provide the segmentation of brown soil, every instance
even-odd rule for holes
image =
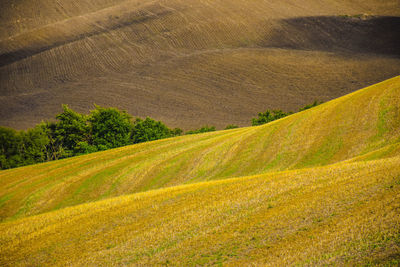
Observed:
[[[136,116],[150,116],[163,121],[172,127],[192,128],[207,124],[222,128],[228,124],[249,125],[251,117],[268,108],[281,108],[285,110],[294,110],[317,99],[325,101],[400,74],[400,8],[398,1],[358,0],[347,1],[341,0],[261,1],[235,0],[228,3],[222,0],[211,1],[179,0],[162,1],[114,0],[70,1],[31,0],[17,1],[7,0],[0,14],[0,125],[23,129],[34,125],[42,120],[54,118],[64,103],[81,112],[87,112],[96,104],[121,108]]]

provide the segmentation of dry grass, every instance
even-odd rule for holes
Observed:
[[[392,158],[365,162],[343,163],[318,168],[282,172],[181,186],[135,194],[68,208],[40,215],[0,224],[0,264],[5,265],[105,265],[199,265],[230,264],[235,266],[252,263],[271,266],[336,264],[341,265],[388,264],[399,265],[400,183],[400,156]]]
[[[99,265],[263,265],[277,266],[298,265],[400,265],[400,76],[378,84],[361,90],[305,111],[262,126],[230,130],[161,140],[63,160],[19,168],[0,172],[0,199],[2,222],[0,226],[0,266]]]
[[[341,15],[368,14],[379,16],[399,16],[400,10],[397,0],[378,1],[304,0],[293,2],[270,0],[199,1],[195,0],[144,0],[106,0],[72,1],[27,0],[19,1],[8,0],[2,2],[0,14],[0,124],[21,128],[29,127],[60,112],[61,104],[66,103],[82,112],[87,112],[94,103],[122,108],[137,116],[151,116],[164,121],[171,126],[193,128],[205,124],[213,124],[220,128],[232,123],[249,126],[250,118],[267,108],[296,109],[315,100],[329,100],[373,83],[398,75],[400,68],[398,41],[399,20],[395,17],[383,18],[386,23],[367,15],[366,20]]]
[[[369,87],[314,108],[259,127],[252,127],[160,140],[58,161],[19,168],[0,172],[0,220],[12,220],[74,205],[137,192],[189,183],[251,175],[268,172],[326,165],[343,161],[361,161],[394,157],[399,155],[400,131],[400,77],[396,77],[379,84]]]

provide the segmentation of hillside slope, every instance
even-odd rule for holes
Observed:
[[[250,119],[265,108],[278,108],[294,110],[317,99],[325,101],[348,93],[364,86],[398,75],[400,71],[399,28],[400,7],[397,0],[380,1],[312,0],[291,1],[263,0],[250,1],[242,0],[227,1],[163,0],[106,0],[72,1],[26,0],[20,1],[7,0],[1,5],[0,18],[0,124],[24,129],[44,119],[53,118],[63,102],[82,112],[87,112],[94,103],[122,108],[137,116],[150,116],[164,121],[169,125],[188,129],[209,123],[221,127],[231,123],[249,126]]]
[[[353,163],[342,163],[325,167],[276,173],[175,187],[125,196],[64,209],[40,215],[0,224],[0,264],[4,266],[27,265],[54,266],[75,265],[210,265],[217,264],[237,265],[250,264],[276,266],[301,265],[398,265],[400,248],[400,156],[388,159]]]
[[[398,156],[400,152],[400,76],[399,76],[313,108],[261,126],[236,129],[160,140],[52,162],[8,170],[0,171],[0,220],[11,220],[74,205],[126,194],[189,183],[251,175],[275,171],[296,169],[326,165],[344,161],[353,162]]]

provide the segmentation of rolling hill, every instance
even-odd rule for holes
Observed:
[[[236,265],[248,264],[277,266],[288,265],[398,265],[400,259],[400,76],[398,76],[310,109],[261,126],[236,129],[155,141],[58,161],[0,171],[0,199],[2,224],[0,222],[0,264],[8,265]]]
[[[220,128],[232,123],[244,126],[259,112],[269,108],[294,110],[317,99],[326,101],[346,94],[360,88],[394,76],[400,73],[399,26],[400,7],[397,0],[378,1],[344,0],[303,0],[299,1],[259,0],[208,1],[204,0],[91,0],[87,1],[7,0],[2,2],[0,17],[0,125],[22,129],[30,127],[44,119],[50,119],[61,110],[61,104],[67,104],[80,112],[88,112],[94,103],[124,109],[136,116],[149,116],[165,122],[171,127],[196,128],[204,124],[211,124]]]
[[[400,131],[400,76],[366,88],[316,107],[259,127],[250,127],[160,140],[67,159],[3,171],[0,172],[0,200],[1,205],[0,218],[3,220],[19,218],[69,206],[116,196],[188,183],[260,174],[267,172],[305,168],[326,165],[349,160],[365,160],[365,157],[379,158],[396,155],[399,151]]]

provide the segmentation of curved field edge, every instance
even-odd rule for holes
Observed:
[[[56,211],[0,224],[0,260],[3,265],[57,265],[136,264],[140,265],[181,264],[190,265],[227,264],[236,265],[250,263],[277,265],[372,264],[398,264],[400,219],[400,156],[389,158],[364,162],[340,163],[328,166],[266,174],[239,178],[185,185],[129,195],[63,209]]]
[[[252,175],[268,172],[303,168],[326,165],[347,160],[376,159],[398,155],[400,138],[400,76],[366,88],[316,107],[259,127],[251,127],[161,140],[63,160],[19,168],[0,172],[0,216],[2,220],[11,220],[57,209],[116,196],[188,183]]]

